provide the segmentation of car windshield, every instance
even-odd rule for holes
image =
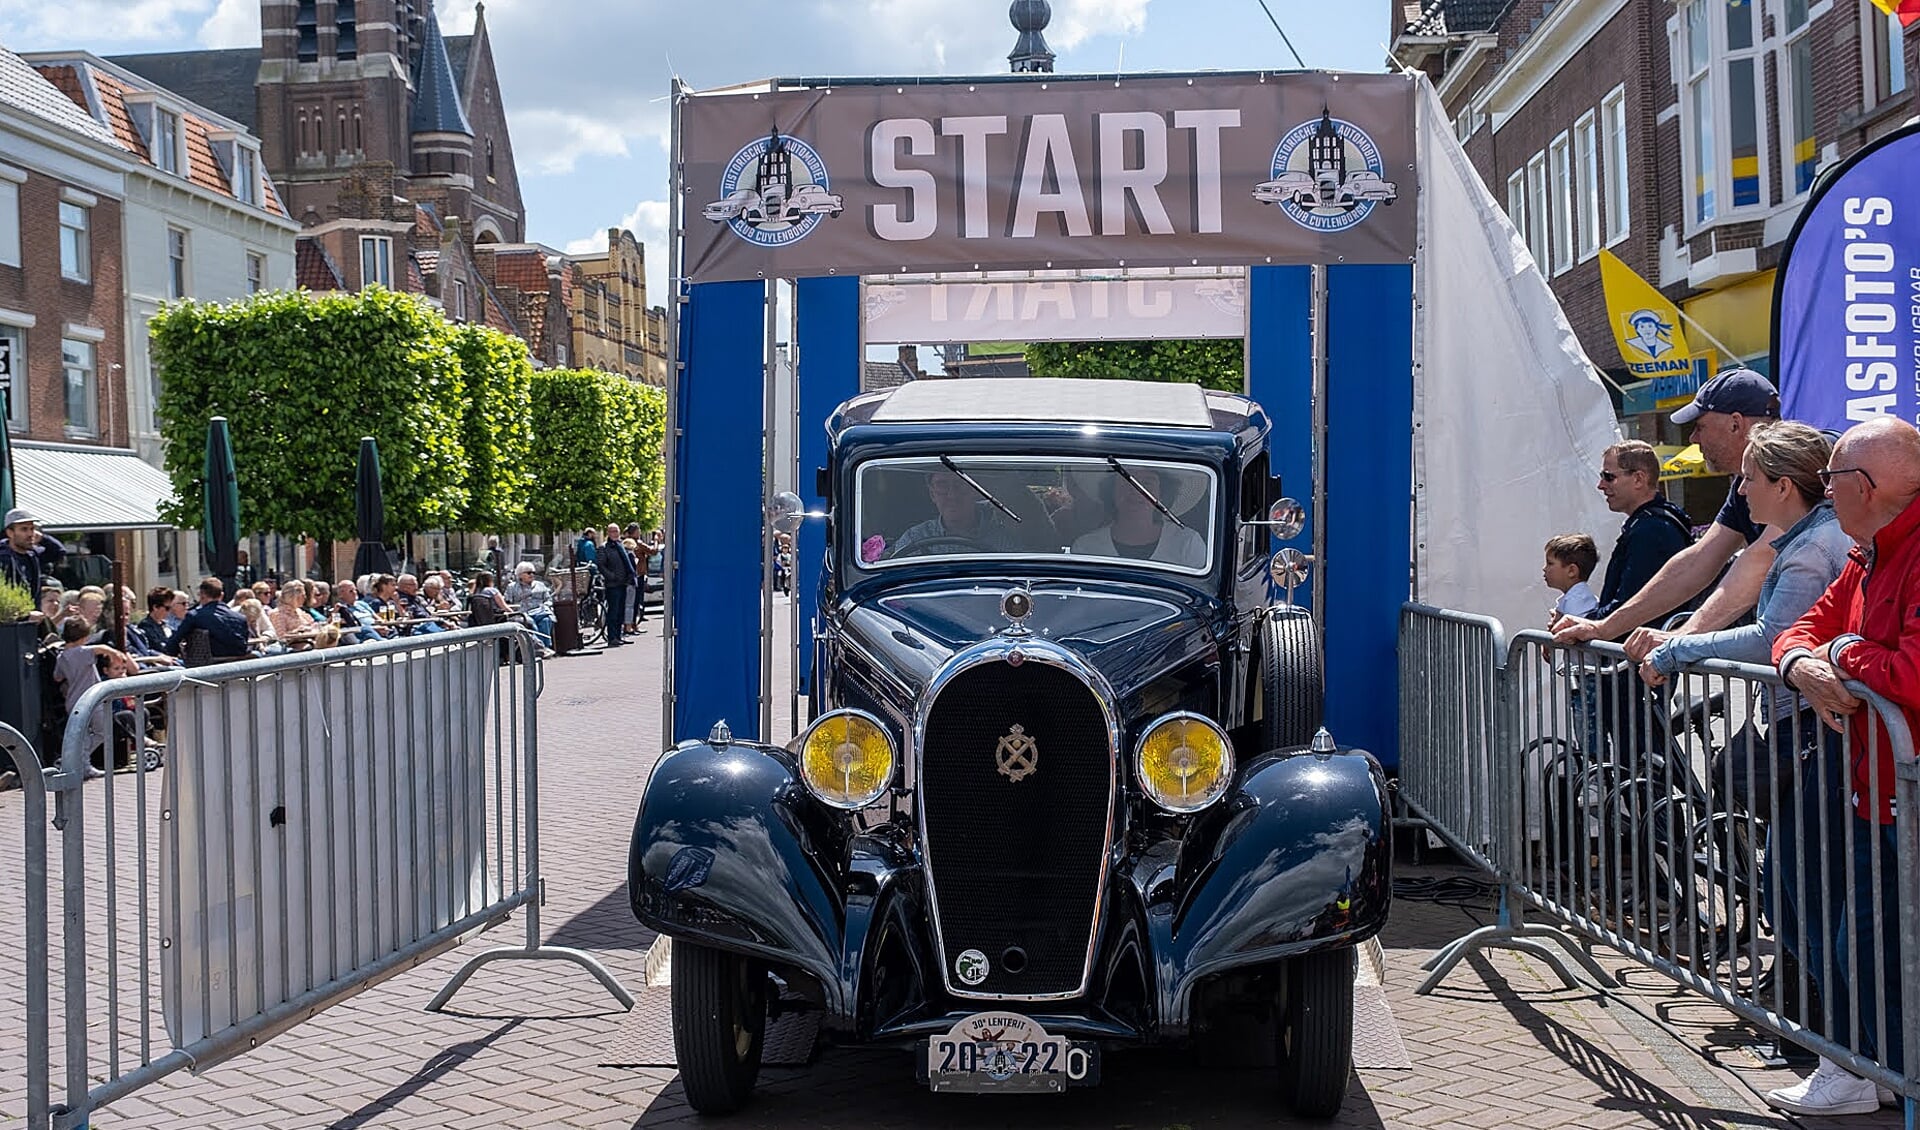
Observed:
[[[1065,458],[952,454],[866,461],[858,470],[855,489],[856,533],[859,565],[867,570],[936,559],[1069,557],[1117,562],[1192,574],[1208,572],[1214,557],[1217,478],[1210,468],[1190,464],[1096,456]]]

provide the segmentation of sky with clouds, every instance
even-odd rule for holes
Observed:
[[[1001,0],[493,0],[484,7],[509,116],[532,239],[577,253],[604,246],[606,227],[627,227],[648,245],[651,298],[660,300],[665,263],[668,106],[666,96],[675,73],[694,88],[710,88],[776,75],[876,75],[1002,73],[1016,37]],[[1293,60],[1258,0],[1055,0],[1047,36],[1061,72],[1284,68]],[[101,55],[258,44],[259,0],[0,0],[0,43],[16,51],[81,48]],[[1318,69],[1382,70],[1389,0],[1266,0],[1307,65]],[[437,0],[445,33],[468,34],[475,23],[476,0]]]

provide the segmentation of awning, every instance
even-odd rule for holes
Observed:
[[[173,492],[169,477],[128,450],[19,441],[13,444],[17,505],[35,514],[43,528],[56,531],[106,531],[172,528],[157,515],[162,500],[172,500]]]

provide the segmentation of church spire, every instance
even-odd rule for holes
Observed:
[[[436,14],[429,5],[426,15],[423,42],[415,83],[414,99],[409,129],[416,135],[429,133],[474,135],[462,105],[453,70]]]
[[[1043,33],[1051,19],[1051,8],[1047,0],[1013,0],[1009,12],[1011,23],[1021,33],[1009,60],[1013,73],[1051,73],[1054,69],[1055,56],[1045,41]]]

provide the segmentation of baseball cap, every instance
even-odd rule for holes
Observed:
[[[26,522],[39,523],[36,515],[27,509],[17,507],[5,512],[4,521],[0,521],[0,528],[9,527]]]
[[[1735,368],[1722,372],[1701,386],[1692,401],[1675,412],[1671,418],[1674,423],[1684,425],[1692,422],[1705,413],[1740,414],[1750,417],[1774,419],[1779,417],[1780,402],[1776,388],[1766,377],[1750,369]]]

